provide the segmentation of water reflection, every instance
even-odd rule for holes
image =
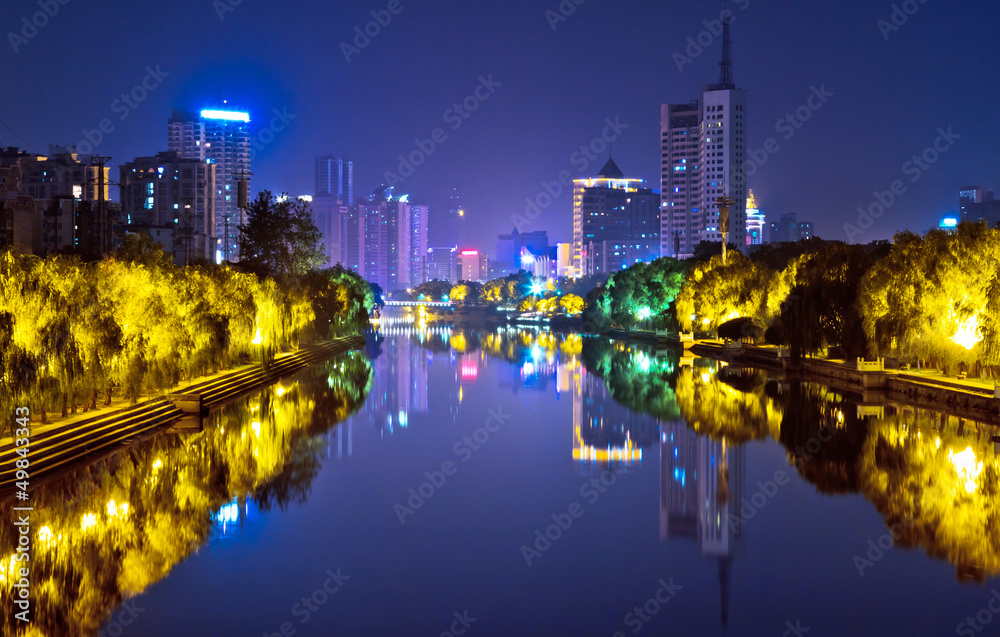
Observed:
[[[31,525],[36,534],[32,548],[31,573],[34,634],[69,636],[94,634],[112,608],[167,576],[171,569],[211,538],[239,533],[255,513],[306,500],[326,447],[322,433],[357,410],[366,398],[371,378],[371,366],[361,353],[352,353],[299,373],[292,382],[268,387],[215,412],[198,433],[165,432],[138,443],[32,491]],[[25,627],[14,619],[13,592],[16,541],[9,524],[0,528],[0,570],[2,634],[17,635]],[[3,504],[3,519],[12,520],[12,503]]]
[[[703,553],[719,559],[724,598],[730,565],[739,539],[734,508],[743,496],[744,442],[771,438],[784,446],[789,464],[821,493],[864,495],[890,525],[906,529],[895,545],[917,548],[955,564],[958,578],[982,582],[1000,572],[1000,458],[1000,439],[991,425],[893,401],[869,403],[821,385],[769,377],[767,372],[730,367],[713,361],[679,357],[676,352],[540,330],[501,328],[484,333],[453,331],[446,337],[454,352],[470,357],[479,348],[485,356],[505,360],[515,365],[499,384],[512,390],[571,391],[573,399],[572,459],[584,466],[640,462],[644,451],[659,441],[661,462],[661,536],[696,539]]]

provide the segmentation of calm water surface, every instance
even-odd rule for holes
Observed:
[[[579,336],[506,329],[480,332],[388,326],[368,350],[304,372],[219,413],[202,433],[169,435],[139,448],[129,460],[116,459],[50,487],[47,575],[71,593],[47,598],[38,621],[53,634],[162,635],[734,635],[905,635],[1000,634],[988,605],[1000,567],[997,455],[991,427],[937,412],[837,392],[716,364]]]

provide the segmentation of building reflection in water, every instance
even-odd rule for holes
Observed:
[[[661,423],[660,431],[660,538],[666,540],[677,538],[696,541],[702,554],[718,561],[721,599],[721,622],[727,626],[731,570],[734,557],[742,545],[737,506],[744,496],[745,480],[745,448],[741,445],[737,447],[696,434],[682,421]]]

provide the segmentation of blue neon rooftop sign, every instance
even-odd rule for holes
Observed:
[[[206,119],[217,119],[229,121],[238,121],[246,123],[250,121],[249,113],[243,112],[205,109],[201,111],[201,118]]]

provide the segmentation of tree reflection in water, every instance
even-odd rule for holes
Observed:
[[[210,415],[202,432],[187,434],[162,433],[66,475],[58,481],[32,491],[32,625],[28,634],[14,617],[13,593],[17,528],[7,524],[0,529],[1,634],[78,636],[94,634],[113,608],[163,578],[209,538],[215,512],[226,503],[249,494],[263,510],[304,501],[321,464],[322,433],[361,408],[371,384],[371,366],[362,353],[352,352],[301,372],[291,384],[276,384],[239,400]],[[12,519],[12,502],[0,506],[4,519]]]
[[[785,447],[789,464],[822,494],[863,494],[884,517],[886,526],[901,529],[895,545],[919,548],[956,566],[958,579],[982,582],[1000,572],[1000,463],[993,425],[964,420],[942,412],[893,403],[869,406],[825,386],[792,380],[769,379],[766,372],[737,369],[704,359],[681,359],[671,350],[654,352],[652,348],[600,338],[531,330],[501,328],[478,339],[473,333],[458,339],[465,352],[476,341],[487,355],[519,364],[531,357],[533,351],[554,354],[569,343],[580,347],[572,358],[562,357],[562,365],[574,365],[578,357],[590,373],[603,379],[612,398],[632,411],[649,414],[666,423],[683,419],[690,430],[732,447],[750,441],[771,438]],[[732,494],[720,489],[716,497],[728,501]]]

